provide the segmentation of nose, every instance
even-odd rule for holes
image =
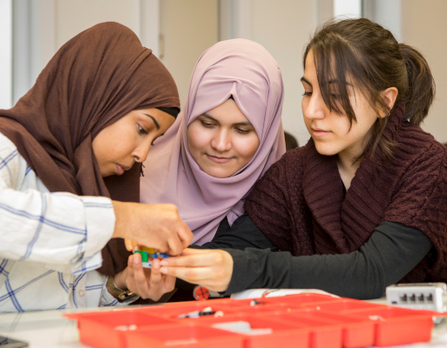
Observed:
[[[142,144],[134,150],[133,154],[132,154],[136,162],[141,163],[145,161],[147,157],[149,150],[151,146],[151,142],[147,142],[149,143],[144,143]]]
[[[231,135],[230,135],[228,130],[224,129],[218,129],[214,135],[211,140],[211,147],[215,149],[216,151],[223,152],[230,150],[232,145],[231,142]]]
[[[303,116],[308,119],[321,119],[325,117],[325,114],[328,109],[320,93],[314,93],[309,97],[304,97],[302,101]]]

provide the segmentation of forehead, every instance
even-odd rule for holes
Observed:
[[[228,123],[248,123],[250,122],[240,109],[235,101],[230,98],[223,103],[212,109],[204,113],[203,116],[210,117],[223,124]]]
[[[163,111],[156,108],[148,108],[146,109],[142,109],[138,110],[140,114],[147,118],[149,122],[154,123],[157,129],[159,125],[161,131],[163,132],[168,128],[174,123],[175,119],[173,116]]]

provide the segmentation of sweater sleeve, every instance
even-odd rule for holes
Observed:
[[[432,271],[432,278],[435,281],[446,279],[447,274],[447,235],[447,149],[442,144],[434,143],[432,147],[423,152],[409,167],[405,175],[403,183],[394,196],[383,218],[386,221],[399,223],[422,231],[432,242],[436,251],[436,257]]]
[[[357,251],[347,254],[302,256],[294,257],[288,252],[274,252],[250,248],[243,250],[226,250],[232,255],[234,262],[232,279],[225,295],[251,288],[318,288],[340,296],[362,299],[380,298],[384,293],[386,286],[396,283],[415,267],[429,251],[432,245],[429,239],[419,230],[394,223],[382,222],[376,229],[368,241]]]

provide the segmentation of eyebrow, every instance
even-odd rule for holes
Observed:
[[[204,114],[200,115],[208,118],[218,123],[220,123],[220,122],[211,116],[206,113],[202,113]],[[240,122],[233,124],[236,125],[241,125],[250,126],[254,127],[253,126],[250,122],[246,121],[248,122]]]
[[[312,85],[304,76],[302,77],[301,77],[300,81],[303,82],[304,82],[309,85],[312,86]]]
[[[161,128],[159,124],[156,119],[152,116],[146,113],[143,114],[151,118],[153,121],[158,131],[160,128]]]
[[[312,86],[312,85],[304,76],[302,77],[301,77],[300,81],[304,82],[309,85]],[[327,82],[330,84],[337,84],[340,82],[337,80],[331,80]],[[346,81],[346,85],[350,86],[354,86],[352,84]]]

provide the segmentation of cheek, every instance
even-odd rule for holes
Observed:
[[[207,142],[207,139],[206,132],[203,132],[200,128],[196,123],[192,123],[188,128],[188,146],[190,153],[194,153],[202,150],[205,146]]]
[[[351,136],[355,129],[357,124],[353,121],[352,128],[347,116],[343,115],[340,115],[334,114],[330,116],[332,116],[333,124],[334,125],[333,129],[337,135],[343,137],[347,136],[347,137]]]
[[[239,140],[237,146],[239,155],[248,161],[247,162],[253,157],[257,150],[259,145],[259,140],[257,136],[258,135],[253,135]]]

